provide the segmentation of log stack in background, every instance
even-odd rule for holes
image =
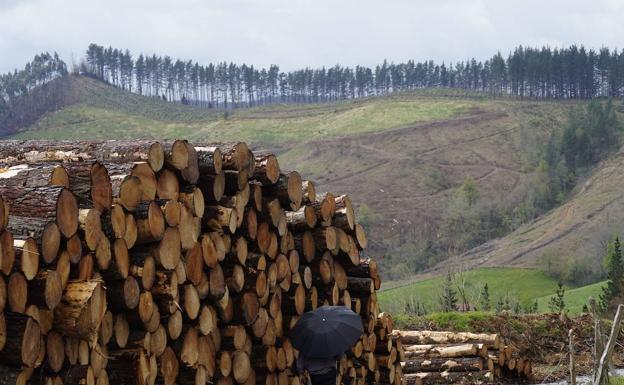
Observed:
[[[488,334],[461,332],[440,331],[394,330],[391,335],[400,341],[404,350],[404,357],[401,364],[404,375],[405,384],[412,385],[462,382],[469,378],[490,382],[502,379],[532,379],[532,366],[531,361],[520,356],[516,350],[506,344],[503,338],[496,334]]]
[[[297,385],[303,380],[293,371],[297,353],[288,339],[289,331],[303,313],[323,305],[343,305],[360,314],[365,332],[355,346],[339,363],[339,379],[346,384],[402,384],[400,360],[403,356],[400,339],[392,338],[392,319],[379,311],[376,295],[381,283],[374,260],[362,257],[367,240],[362,227],[356,223],[353,207],[348,195],[316,194],[313,183],[302,179],[299,173],[282,171],[274,155],[254,153],[243,143],[228,145],[199,145],[180,140],[167,142],[71,141],[0,141],[0,196],[0,373],[1,384],[105,385],[109,384],[168,385],[238,384]]]

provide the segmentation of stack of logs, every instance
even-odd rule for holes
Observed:
[[[339,379],[341,383],[363,385],[367,383],[402,384],[397,354],[402,354],[399,340],[391,338],[392,318],[380,313],[375,294],[381,284],[375,261],[362,256],[367,238],[357,221],[348,195],[316,194],[313,182],[302,180],[298,173],[281,171],[275,155],[251,152],[245,143],[226,145],[193,145],[184,140],[158,142],[138,141],[126,142],[0,141],[0,196],[0,380],[1,384],[134,385],[240,384],[299,385],[304,379],[293,370],[297,354],[288,338],[289,331],[303,313],[323,305],[344,305],[361,315],[365,333],[339,363]]]
[[[404,350],[404,357],[401,362],[405,384],[413,385],[460,382],[470,379],[491,382],[502,379],[531,379],[532,373],[532,366],[531,361],[520,356],[517,350],[506,344],[503,338],[496,334],[488,334],[461,332],[439,331],[420,331],[412,330],[408,331],[394,330],[392,336],[400,340]]]

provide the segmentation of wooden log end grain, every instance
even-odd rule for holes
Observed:
[[[8,364],[19,366],[24,365],[28,367],[35,367],[41,346],[42,337],[40,326],[32,317],[23,314],[7,313],[3,316],[6,322],[6,340],[3,348],[0,352],[0,361]]]
[[[56,207],[56,222],[61,233],[64,237],[69,238],[77,232],[78,228],[78,206],[76,198],[69,189],[63,188],[58,196]]]
[[[104,212],[110,209],[112,205],[112,193],[111,180],[108,171],[104,165],[99,162],[94,162],[91,168],[90,176],[91,182],[91,199],[95,208],[101,212]]]

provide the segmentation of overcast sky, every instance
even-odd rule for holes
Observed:
[[[296,0],[0,0],[0,73],[23,65],[39,52],[56,50],[69,64],[72,57],[79,61],[90,42],[127,49],[137,56],[139,52],[161,54],[205,63],[223,60],[265,66],[274,63],[287,70],[306,66],[376,64],[385,58],[397,62],[409,59],[451,61],[473,57],[484,60],[499,50],[504,54],[519,44],[534,46],[549,45],[553,47],[567,46],[574,43],[596,48],[604,46],[622,48],[624,40],[624,0]]]

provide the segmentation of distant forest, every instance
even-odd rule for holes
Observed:
[[[505,95],[524,98],[557,99],[588,99],[596,97],[624,97],[624,51],[603,48],[597,51],[574,45],[563,49],[517,47],[505,57],[499,53],[484,62],[473,59],[446,64],[431,61],[398,63],[385,62],[372,68],[363,66],[345,67],[339,65],[315,69],[311,68],[284,72],[276,64],[264,69],[250,65],[221,62],[204,65],[167,56],[147,55],[141,54],[135,57],[127,50],[91,44],[76,71],[129,91],[166,100],[212,108],[234,108],[276,103],[309,103],[366,97],[422,88],[449,88],[482,91],[494,96]],[[46,53],[38,56],[21,71],[0,75],[0,108],[37,85],[67,73],[66,65],[57,56]]]
[[[0,124],[4,115],[8,113],[11,103],[20,96],[29,92],[35,88],[45,84],[57,78],[64,76],[68,74],[66,63],[60,59],[56,52],[52,54],[46,52],[39,54],[21,70],[17,70],[4,74],[0,74]]]

